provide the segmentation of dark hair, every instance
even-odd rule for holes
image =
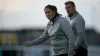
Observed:
[[[44,9],[48,8],[52,10],[52,11],[56,13],[56,15],[59,15],[57,11],[57,10],[56,6],[52,5],[47,5],[47,7],[46,5]]]
[[[68,1],[64,4],[66,5],[70,4],[74,7],[75,7],[75,3],[72,1]]]

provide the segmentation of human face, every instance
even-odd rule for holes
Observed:
[[[55,12],[48,8],[45,8],[44,10],[46,17],[50,20],[52,20],[55,15]]]
[[[67,10],[68,15],[73,15],[74,13],[75,12],[76,12],[75,6],[74,8],[71,4],[66,4],[65,6],[66,12]]]

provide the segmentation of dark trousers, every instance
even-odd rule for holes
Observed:
[[[88,52],[87,49],[81,47],[76,50],[76,54],[73,56],[88,56]]]
[[[53,55],[56,56],[68,56],[68,54],[61,54],[59,55]]]

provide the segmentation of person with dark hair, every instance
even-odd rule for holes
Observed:
[[[70,24],[72,28],[74,35],[76,39],[75,46],[76,53],[75,56],[87,56],[88,55],[87,46],[86,36],[85,31],[85,22],[83,18],[76,10],[75,3],[72,1],[67,1],[65,4],[65,8],[68,14],[68,16],[70,19]]]
[[[45,14],[46,16],[49,20],[48,24],[47,25],[43,34],[39,37],[32,41],[27,41],[23,43],[23,44],[27,46],[31,46],[39,44],[49,39],[50,37],[51,41],[51,44],[53,48],[54,56],[73,56],[74,54],[74,49],[75,43],[74,45],[75,39],[75,38],[71,28],[70,24],[67,20],[67,19],[57,12],[57,10],[56,6],[52,5],[47,5],[44,9]]]

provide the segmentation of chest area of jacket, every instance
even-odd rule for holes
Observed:
[[[71,19],[73,20],[70,20],[70,24],[72,28],[73,32],[73,33],[77,33],[76,27],[76,23],[75,19]]]
[[[59,23],[54,23],[56,24],[52,24],[48,25],[48,29],[47,30],[48,34],[50,37],[53,36],[63,35],[63,33],[61,27]]]

